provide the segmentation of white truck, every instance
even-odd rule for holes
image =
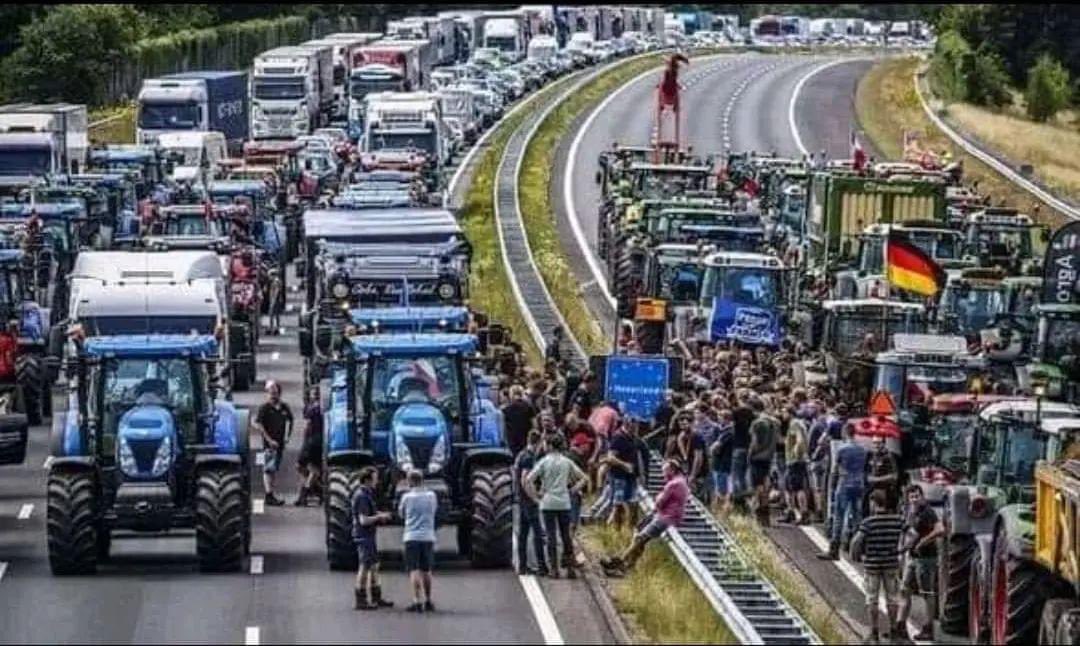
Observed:
[[[357,140],[364,132],[365,103],[367,94],[382,92],[408,92],[422,87],[421,48],[413,41],[395,41],[383,40],[360,48],[358,61],[354,61],[354,66],[350,74],[348,128],[349,136]]]
[[[327,46],[331,48],[333,65],[332,81],[333,85],[334,102],[331,111],[331,121],[343,121],[347,119],[348,103],[348,80],[355,61],[360,60],[359,53],[360,48],[382,38],[382,34],[364,32],[331,34],[312,41],[308,41],[303,45]]]
[[[161,133],[175,131],[217,131],[224,134],[232,150],[239,151],[249,135],[248,92],[250,88],[246,71],[216,71],[207,70],[180,73],[144,80],[138,95],[138,115],[136,123],[136,143],[154,145]]]
[[[361,141],[360,164],[363,170],[402,170],[423,172],[433,192],[440,189],[439,178],[448,161],[447,137],[441,111],[439,95],[427,92],[385,92],[368,95],[364,135]]]
[[[519,13],[507,12],[483,14],[482,19],[482,42],[481,47],[496,49],[507,59],[515,62],[524,59],[527,51],[528,37],[525,28],[525,18]]]
[[[178,182],[182,181],[197,184],[210,181],[216,177],[219,162],[228,159],[227,143],[223,134],[215,131],[177,131],[161,133],[157,138],[157,143],[166,157],[175,156],[172,179]]]
[[[530,60],[537,60],[541,61],[548,60],[555,56],[558,50],[558,44],[555,36],[541,35],[531,39],[528,46],[527,57]]]
[[[414,41],[427,40],[432,44],[432,65],[449,65],[457,62],[462,50],[458,40],[458,29],[454,19],[450,17],[410,17],[397,21],[390,21],[387,26],[387,38],[400,41]]]
[[[482,117],[475,92],[467,86],[452,84],[437,90],[442,102],[442,116],[447,128],[457,135],[461,143],[467,146],[472,145],[476,140],[482,127]]]
[[[89,147],[87,109],[85,105],[60,103],[52,104],[19,103],[0,106],[0,175],[41,175],[59,173],[76,173],[85,167]]]
[[[324,123],[324,96],[328,108],[333,96],[332,79],[332,65],[330,48],[279,47],[259,54],[253,64],[251,102],[252,106],[250,131],[252,139],[290,139],[310,133]],[[327,87],[324,92],[324,78]],[[323,69],[328,76],[323,77]]]
[[[322,40],[310,40],[300,44],[297,48],[309,50],[314,53],[318,68],[316,79],[318,86],[318,90],[320,117],[317,127],[328,125],[334,106],[335,97],[334,88],[334,55],[335,43]]]

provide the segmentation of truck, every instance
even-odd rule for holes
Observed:
[[[317,73],[315,77],[318,84],[318,94],[320,117],[319,128],[328,124],[335,102],[334,83],[334,70],[333,55],[336,44],[322,40],[310,40],[300,44],[297,48],[313,51],[317,64]]]
[[[304,45],[327,46],[331,47],[333,62],[333,75],[334,103],[330,113],[332,121],[343,121],[347,119],[348,103],[348,80],[355,61],[358,57],[360,47],[380,39],[383,35],[376,33],[359,32],[332,34],[316,40],[309,41]]]
[[[144,80],[138,95],[138,112],[136,130],[136,143],[154,145],[163,132],[178,131],[218,131],[224,135],[231,150],[238,151],[249,134],[249,109],[247,71],[190,71]]]
[[[1051,446],[1047,460],[1036,467],[1035,520],[1033,559],[1026,562],[1026,569],[1036,574],[1035,579],[1050,583],[1043,590],[1048,592],[1039,617],[1038,644],[1072,644],[1080,640],[1080,572],[1075,559],[1080,550],[1075,524],[1080,506],[1080,471],[1077,460],[1080,455],[1080,424],[1057,427],[1049,442]]]
[[[552,58],[559,50],[558,44],[554,36],[541,35],[533,38],[529,43],[527,50],[527,56],[529,60],[536,60],[543,61]]]
[[[450,17],[409,17],[402,20],[390,21],[387,26],[386,36],[392,40],[428,40],[434,50],[433,59],[433,65],[449,65],[460,61],[461,47],[458,41],[459,32],[454,19]]]
[[[0,106],[0,175],[42,175],[56,173],[78,173],[86,164],[89,147],[87,109],[85,105],[60,103],[52,104],[21,103]]]
[[[523,59],[526,54],[529,35],[526,31],[526,23],[524,17],[520,13],[498,12],[496,13],[485,13],[481,20],[482,30],[482,40],[478,47],[491,48],[500,51],[505,58],[515,62]]]
[[[388,169],[409,170],[423,172],[427,180],[429,191],[436,192],[439,188],[439,178],[447,162],[447,139],[438,95],[426,92],[397,93],[385,92],[368,96],[364,136],[362,140],[360,164],[363,170]]]
[[[355,60],[349,79],[349,104],[348,127],[350,137],[357,140],[364,131],[365,101],[368,93],[389,91],[396,92],[406,92],[421,88],[423,80],[419,47],[410,41],[403,42],[381,41],[361,48],[359,52],[359,60]]]
[[[322,109],[325,96],[327,104],[333,101],[331,48],[279,47],[259,54],[253,61],[251,101],[251,138],[256,139],[289,139],[308,134],[324,124],[326,114]],[[327,75],[323,78],[323,69]]]

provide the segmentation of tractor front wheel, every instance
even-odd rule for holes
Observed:
[[[330,570],[355,570],[358,566],[358,557],[352,536],[352,521],[351,502],[353,494],[359,486],[358,471],[336,467],[330,469],[327,478],[327,489],[325,507],[327,553]]]
[[[970,574],[976,547],[973,537],[969,535],[955,535],[944,539],[944,549],[939,550],[940,568],[938,579],[940,607],[940,622],[942,630],[951,634],[964,635],[967,631],[967,626]]]
[[[44,399],[43,395],[46,391],[44,367],[38,355],[28,354],[21,354],[16,357],[15,365],[16,381],[23,391],[23,399],[28,423],[32,426],[40,425],[43,421]]]
[[[235,572],[241,570],[246,538],[248,501],[249,495],[245,488],[243,475],[237,470],[225,468],[208,468],[199,473],[196,485],[195,513],[196,546],[201,572]]]
[[[47,541],[50,566],[54,575],[91,574],[96,571],[99,551],[97,501],[94,473],[83,471],[50,472],[47,487]]]
[[[490,467],[474,469],[471,478],[472,508],[471,512],[469,545],[472,564],[476,567],[504,567],[510,565],[512,558],[512,475],[510,467]]]

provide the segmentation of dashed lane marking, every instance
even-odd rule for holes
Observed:
[[[261,555],[251,555],[250,560],[250,573],[253,575],[261,575],[264,571],[264,557]]]
[[[536,578],[534,575],[519,575],[519,579],[524,590],[544,639],[545,645],[561,645],[565,643],[557,625],[556,621]]]
[[[8,567],[8,563],[0,561],[0,580],[2,580],[5,574]]]
[[[49,455],[45,460],[43,464],[43,469],[47,470],[50,469],[53,463],[54,457],[54,456]]]
[[[260,630],[258,626],[247,626],[245,632],[245,646],[259,646],[260,642]]]
[[[262,499],[256,499],[252,501],[252,514],[264,514],[265,508],[265,501]]]
[[[17,516],[18,520],[25,520],[29,519],[34,509],[34,505],[27,503],[28,504],[23,504],[19,511]]]
[[[276,361],[280,360],[280,352],[274,351],[271,355],[271,359],[272,361]]]

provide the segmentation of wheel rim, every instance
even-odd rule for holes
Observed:
[[[1007,600],[1007,585],[1006,566],[1004,562],[999,560],[994,576],[992,625],[993,635],[993,644],[1005,644],[1008,605]]]

